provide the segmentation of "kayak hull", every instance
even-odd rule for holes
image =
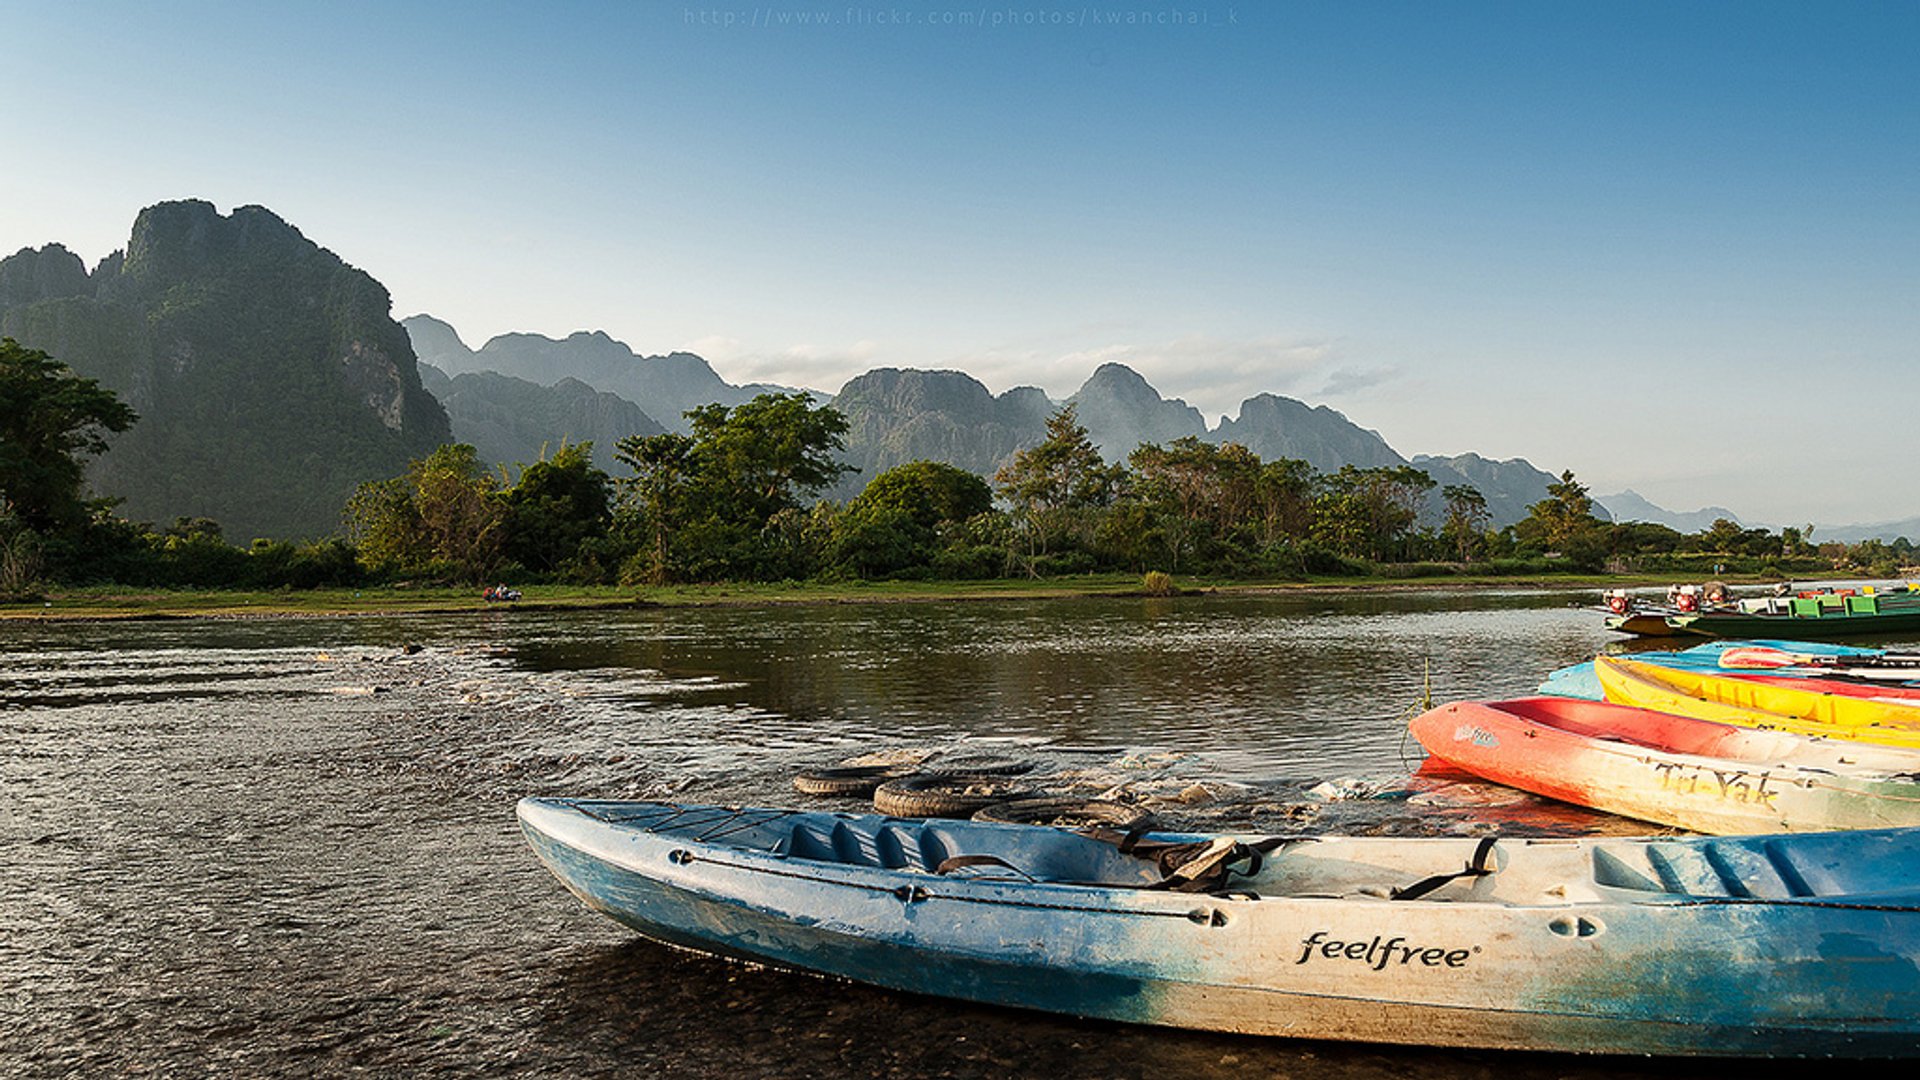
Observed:
[[[1892,746],[1920,747],[1920,705],[1883,699],[1853,697],[1723,675],[1658,666],[1619,657],[1598,656],[1593,668],[1609,702],[1739,726],[1764,728]]]
[[[1488,780],[1572,804],[1689,830],[1720,835],[1920,826],[1920,750],[1902,750],[1715,723],[1625,706],[1561,698],[1531,698],[1500,702],[1456,702],[1428,711],[1410,722],[1411,733],[1434,757]]]
[[[1729,865],[1757,857],[1743,840],[1712,857],[1683,842],[1596,841],[1300,839],[1277,851],[1241,893],[1181,894],[1107,880],[1125,876],[1080,847],[1114,848],[1059,829],[822,814],[786,814],[770,826],[699,827],[634,824],[634,805],[524,799],[520,823],[539,858],[583,902],[647,936],[692,949],[920,993],[1123,1021],[1244,1033],[1429,1045],[1617,1053],[1758,1056],[1920,1056],[1920,897],[1883,895],[1874,905],[1827,903],[1816,896],[1734,897],[1720,878],[1677,892],[1658,883],[1681,868]],[[1868,867],[1881,879],[1848,883],[1848,891],[1913,879],[1883,874],[1894,865],[1920,866],[1920,841],[1897,831],[1849,834],[1848,845],[1787,852],[1803,883]],[[1038,872],[967,878],[927,871],[910,853],[931,845],[954,851],[990,850]],[[1485,857],[1488,872],[1449,882],[1416,902],[1385,899],[1358,884],[1386,872],[1412,880]],[[803,836],[819,837],[817,857],[800,854]],[[1091,883],[1055,879],[1050,871],[1098,877]]]

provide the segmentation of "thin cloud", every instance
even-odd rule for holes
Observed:
[[[681,348],[706,358],[727,381],[735,383],[768,383],[836,392],[849,378],[872,367],[883,349],[877,341],[863,339],[842,347],[825,347],[803,342],[770,352],[753,349],[739,339],[718,335],[691,340]]]
[[[1397,380],[1401,374],[1398,368],[1387,367],[1372,369],[1337,369],[1329,373],[1318,392],[1319,396],[1336,397],[1352,395]]]

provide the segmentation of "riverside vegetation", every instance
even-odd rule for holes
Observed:
[[[916,461],[881,472],[847,503],[812,499],[850,470],[836,459],[847,425],[841,414],[800,394],[767,393],[738,406],[706,405],[687,412],[690,430],[620,440],[618,477],[593,465],[589,444],[567,445],[520,468],[488,468],[470,445],[444,444],[393,478],[361,484],[345,502],[340,535],[308,540],[257,539],[245,548],[228,543],[218,522],[198,517],[156,527],[116,516],[113,501],[87,498],[83,464],[138,419],[110,390],[9,339],[0,344],[0,596],[19,603],[57,588],[120,586],[260,590],[361,589],[402,584],[473,587],[498,580],[569,587],[817,584],[831,594],[872,582],[1139,582],[1150,573],[1149,592],[1172,592],[1169,575],[1246,581],[1359,580],[1601,573],[1803,575],[1832,572],[1892,576],[1913,557],[1910,542],[1813,545],[1801,530],[1744,529],[1727,520],[1691,536],[1660,525],[1600,521],[1583,486],[1567,472],[1518,524],[1493,530],[1481,494],[1467,485],[1445,487],[1443,521],[1422,522],[1418,509],[1435,481],[1414,467],[1354,468],[1323,474],[1300,460],[1263,461],[1244,447],[1189,438],[1137,447],[1125,463],[1106,463],[1068,405],[1049,417],[1046,437],[988,480],[943,462]]]

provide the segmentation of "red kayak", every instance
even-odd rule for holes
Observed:
[[[1534,697],[1508,701],[1452,703],[1429,711],[1411,721],[1411,732],[1434,757],[1486,779],[1581,806],[1702,832],[1728,834],[1920,825],[1920,750],[1804,736],[1786,731],[1741,727],[1608,703],[1558,697]]]

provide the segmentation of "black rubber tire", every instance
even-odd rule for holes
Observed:
[[[989,805],[1032,796],[1037,793],[1006,776],[974,774],[928,773],[893,779],[879,785],[874,792],[874,806],[878,812],[892,816],[913,818],[936,817],[966,817]]]
[[[811,769],[797,774],[792,781],[795,789],[803,794],[819,796],[868,796],[885,780],[903,775],[905,768],[897,765],[868,765]]]
[[[1110,800],[1063,797],[1036,797],[993,804],[977,811],[971,816],[974,821],[1073,828],[1100,826],[1123,830],[1154,825],[1152,813],[1132,805]]]
[[[1028,760],[995,755],[965,755],[967,756],[937,757],[922,764],[923,768],[931,772],[975,776],[1003,776],[1020,775],[1033,771],[1035,763]]]

